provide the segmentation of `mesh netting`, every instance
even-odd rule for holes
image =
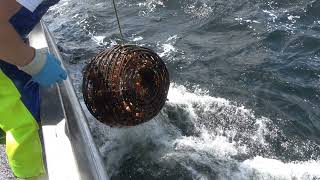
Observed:
[[[169,74],[164,63],[158,55],[148,48],[139,47],[134,45],[118,45],[108,49],[104,50],[91,60],[84,69],[83,76],[83,90],[84,100],[89,110],[95,118],[101,122],[110,126],[133,126],[148,121],[158,114],[165,103],[167,96],[170,82],[169,79]]]

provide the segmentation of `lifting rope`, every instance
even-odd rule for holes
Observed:
[[[124,38],[121,27],[119,18],[117,9],[116,5],[115,0],[112,0],[115,13],[116,17],[119,30],[120,35],[122,40],[122,44],[124,42]]]

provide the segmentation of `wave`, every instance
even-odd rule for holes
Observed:
[[[319,146],[308,140],[300,140],[295,137],[289,137],[267,117],[255,117],[254,112],[225,99],[208,96],[208,92],[198,88],[193,92],[188,91],[183,85],[171,84],[167,102],[161,113],[151,121],[136,127],[121,129],[110,128],[94,120],[90,121],[93,133],[101,151],[104,156],[108,172],[115,179],[130,176],[134,179],[151,176],[156,179],[166,177],[167,172],[173,173],[172,177],[181,176],[196,179],[229,179],[249,179],[253,177],[260,179],[290,179],[294,178],[303,179],[311,179],[320,177],[320,172],[314,170],[320,165]],[[137,172],[138,167],[144,170]]]

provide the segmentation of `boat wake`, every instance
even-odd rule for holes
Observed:
[[[121,129],[107,127],[94,120],[90,122],[95,139],[105,160],[108,172],[114,180],[125,178],[138,179],[144,177],[149,177],[153,179],[179,179],[277,179],[309,179],[320,178],[320,171],[317,170],[320,165],[319,146],[297,136],[289,136],[276,126],[273,120],[263,117],[256,117],[252,111],[222,98],[210,97],[207,92],[200,89],[190,92],[183,85],[171,84],[167,103],[160,114],[151,121],[136,127]]]

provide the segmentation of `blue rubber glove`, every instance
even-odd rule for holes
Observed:
[[[32,76],[32,81],[39,83],[42,86],[47,87],[57,82],[60,82],[67,79],[67,74],[65,70],[61,67],[61,62],[54,57],[54,56],[50,54],[46,51],[40,50],[36,50],[35,52],[35,56],[32,62],[25,66],[20,68],[20,69],[24,71]]]
[[[62,69],[61,64],[55,57],[48,53],[47,54],[46,62],[45,64],[39,73],[32,75],[32,77],[33,81],[37,82],[42,86],[49,86],[54,83],[57,82],[61,82],[62,80],[66,80],[67,76],[66,70]]]

